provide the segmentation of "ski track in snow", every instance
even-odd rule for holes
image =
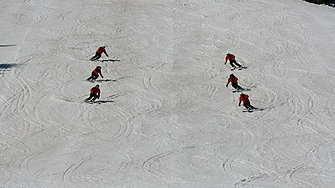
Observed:
[[[331,33],[334,29],[332,10],[291,0],[287,2],[256,0],[200,1],[184,0],[148,2],[129,1],[115,2],[104,0],[98,3],[89,0],[68,2],[26,0],[22,2],[6,2],[0,7],[3,27],[0,31],[4,45],[11,44],[15,46],[0,47],[0,64],[16,65],[0,69],[3,86],[0,90],[0,187],[211,187],[331,187],[334,183],[334,144],[335,132],[333,125],[335,112],[333,95],[335,91],[332,61],[335,57],[332,53]],[[242,107],[237,107],[239,97],[224,86],[230,73],[235,74],[243,87],[248,88],[252,105],[264,109],[250,113],[241,113]],[[109,102],[98,104],[88,104],[83,102],[95,84],[83,81],[97,65],[101,65],[104,79],[117,80],[99,83],[102,91],[100,100]],[[237,54],[237,60],[249,69],[230,71],[223,63],[226,52]],[[103,55],[102,59],[120,60],[120,62],[92,62],[88,60],[100,45],[107,45],[108,58]],[[317,32],[322,33],[325,38],[318,36]],[[317,8],[325,11],[320,15]],[[322,50],[326,55],[320,57]]]

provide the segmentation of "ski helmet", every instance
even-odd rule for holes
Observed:
[[[230,74],[230,78],[234,78],[236,76],[234,74]]]
[[[101,69],[101,66],[98,66],[95,68],[100,69]]]
[[[99,85],[94,86],[97,88],[99,88]]]

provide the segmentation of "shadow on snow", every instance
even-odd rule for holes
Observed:
[[[8,47],[15,46],[17,45],[10,44],[8,45],[0,45],[0,47]]]
[[[116,79],[111,80],[113,79],[99,79],[101,80],[96,80],[96,82],[104,82],[117,81]]]
[[[101,62],[120,62],[120,60],[112,59],[108,59],[104,60],[101,60]]]
[[[10,69],[16,67],[20,65],[17,64],[0,64],[0,74],[3,74],[4,71],[10,71]]]
[[[98,100],[93,102],[89,101],[88,102],[88,103],[95,104],[109,103],[114,102],[115,101],[109,100]]]

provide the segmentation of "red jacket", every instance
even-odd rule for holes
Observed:
[[[101,71],[101,70],[96,68],[96,69],[93,70],[93,74],[101,74],[99,75],[103,78]]]
[[[94,88],[91,88],[90,93],[93,94],[100,96],[100,89],[96,87],[92,87]]]
[[[246,94],[242,95],[239,97],[239,105],[242,101],[243,103],[244,104],[249,103],[249,98],[248,100],[249,96]]]
[[[97,51],[95,52],[101,55],[103,53],[105,53],[107,57],[108,55],[104,47],[99,47]]]
[[[237,84],[238,78],[236,77],[232,78],[229,78],[227,84],[226,85],[227,87],[230,82],[233,84]]]
[[[231,61],[235,60],[235,55],[231,54],[227,54],[226,59],[225,57],[225,62],[226,64],[227,60]]]

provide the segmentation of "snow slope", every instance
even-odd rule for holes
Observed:
[[[166,188],[240,188],[332,188],[335,183],[335,78],[335,9],[325,6],[318,6],[298,0],[125,0],[57,0],[3,0],[0,5],[0,77],[2,85],[0,92],[0,188],[48,187],[57,188],[61,187]],[[265,110],[251,113],[242,112],[244,108],[238,106],[238,94],[225,87],[228,76],[233,72],[222,63],[227,52],[234,53],[247,69],[233,71],[242,86],[252,90],[247,92],[253,105]],[[93,84],[85,81],[96,65],[101,65],[103,74],[106,80],[100,83],[102,104],[88,104],[83,102]],[[100,45],[108,45],[107,51],[111,57],[102,59],[121,61],[88,62]]]

